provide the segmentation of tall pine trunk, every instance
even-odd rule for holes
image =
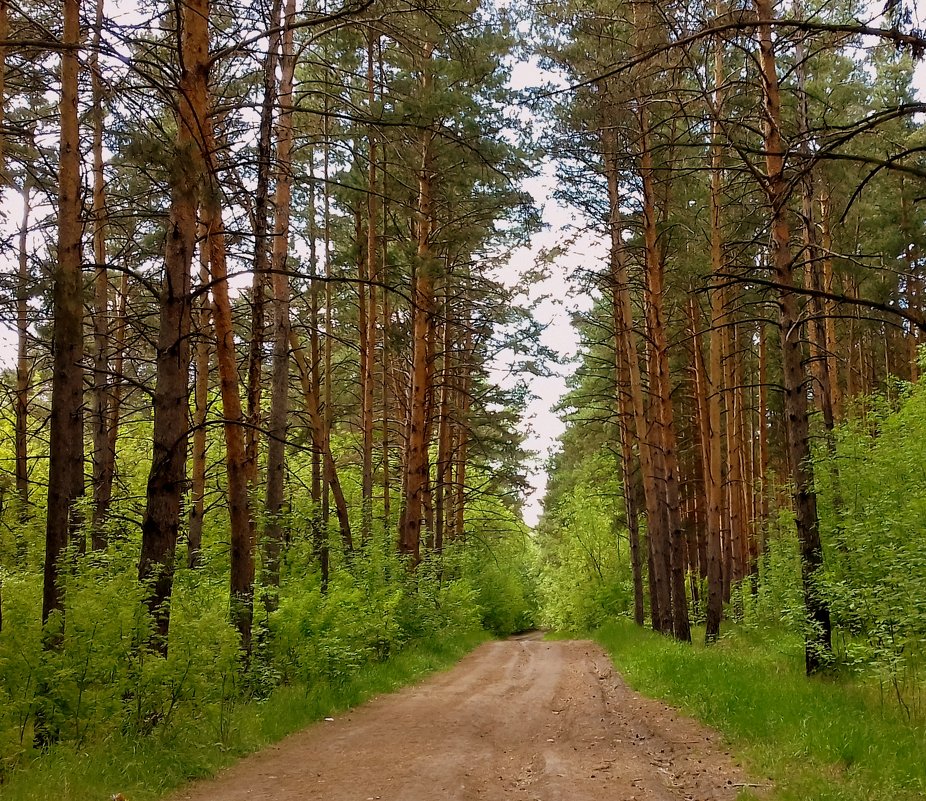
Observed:
[[[208,294],[209,274],[208,253],[204,236],[200,250],[200,269],[199,278],[200,294],[196,311],[196,329],[194,361],[194,378],[193,437],[191,461],[191,505],[188,524],[187,563],[190,569],[198,567],[200,562],[205,509],[208,440],[207,435],[208,399],[210,372],[211,306]]]
[[[64,611],[64,600],[60,582],[63,553],[70,539],[79,540],[80,522],[74,505],[84,491],[83,408],[83,292],[81,269],[81,191],[80,170],[81,158],[78,115],[78,91],[80,20],[80,0],[63,0],[64,48],[61,53],[60,141],[58,179],[58,241],[57,260],[52,269],[53,329],[53,366],[50,425],[50,452],[42,615],[43,624],[54,611]]]
[[[105,548],[107,543],[104,523],[108,515],[115,472],[116,454],[110,436],[112,395],[110,389],[109,355],[110,345],[109,283],[106,247],[106,202],[103,154],[103,98],[101,69],[99,63],[99,52],[103,23],[103,0],[96,0],[93,42],[90,55],[90,66],[92,93],[92,150],[93,154],[92,221],[93,250],[95,263],[93,332],[94,342],[92,426],[93,456],[92,460],[94,501],[90,543],[95,551]]]
[[[18,267],[16,296],[17,304],[17,350],[15,420],[15,473],[20,519],[25,520],[30,514],[30,487],[28,457],[28,432],[29,390],[32,372],[30,364],[28,342],[28,303],[30,288],[27,242],[31,204],[31,181],[27,172],[22,189],[23,212],[18,237]]]
[[[248,347],[245,444],[248,479],[255,488],[258,482],[260,433],[262,421],[263,365],[266,330],[266,299],[267,285],[272,281],[269,252],[273,246],[268,243],[268,222],[270,181],[273,168],[272,147],[273,117],[276,100],[277,67],[279,60],[279,33],[269,36],[269,44],[263,67],[263,91],[258,130],[257,153],[257,174],[254,196],[254,250],[251,301],[251,333]],[[267,28],[275,32],[280,26],[281,0],[272,0]]]
[[[278,587],[280,579],[280,557],[283,544],[282,514],[284,505],[285,453],[287,429],[290,353],[290,287],[287,273],[292,185],[293,102],[293,81],[295,66],[292,23],[296,15],[295,0],[287,0],[285,12],[286,27],[283,34],[279,99],[280,112],[277,142],[277,175],[271,281],[273,302],[273,352],[270,411],[268,437],[266,510],[268,521],[265,533],[266,581],[271,586]]]
[[[435,261],[431,243],[433,204],[432,146],[434,133],[426,128],[421,133],[419,158],[417,228],[417,255],[413,279],[413,329],[411,381],[407,425],[407,439],[404,480],[405,502],[400,523],[398,551],[409,558],[412,567],[420,561],[420,542],[425,500],[429,489],[429,411],[431,400],[434,366],[431,357],[434,319],[434,279]],[[422,94],[426,96],[430,88],[430,68],[431,48],[424,47],[424,61],[422,79]]]
[[[156,353],[152,462],[147,483],[146,509],[143,520],[139,580],[150,585],[147,602],[155,622],[154,646],[163,653],[167,653],[171,595],[186,470],[189,429],[188,381],[190,364],[191,292],[191,270],[196,238],[197,213],[205,172],[205,143],[198,110],[206,101],[209,58],[208,45],[208,0],[192,0],[178,7],[178,15],[174,22],[183,59],[175,111],[177,125],[175,166],[171,176],[171,194],[165,250],[165,267],[160,298],[159,332]]]
[[[779,325],[782,353],[782,377],[787,446],[790,456],[796,524],[800,551],[803,592],[807,616],[805,659],[807,673],[812,674],[824,667],[831,648],[831,623],[828,605],[816,587],[816,575],[822,566],[823,558],[811,459],[806,389],[804,383],[800,334],[800,319],[793,279],[793,257],[790,243],[791,233],[787,217],[788,209],[789,184],[784,172],[784,145],[781,134],[782,121],[780,91],[772,32],[774,13],[771,0],[754,0],[759,26],[760,67],[764,92],[765,114],[766,188],[770,212],[771,241],[770,246],[773,277],[779,289]]]
[[[613,128],[607,127],[603,129],[603,151],[609,196],[610,266],[616,330],[616,347],[620,348],[628,380],[628,388],[642,476],[646,509],[651,621],[655,630],[668,633],[672,631],[671,610],[671,593],[667,559],[653,560],[653,542],[666,542],[666,520],[663,506],[660,502],[655,470],[653,450],[644,405],[642,380],[633,327],[633,317],[627,261],[620,207],[619,165],[617,159],[617,145]]]
[[[651,418],[654,424],[654,454],[658,462],[657,474],[661,484],[659,501],[665,517],[667,530],[662,538],[653,540],[654,560],[665,559],[670,571],[671,623],[671,631],[678,640],[690,641],[691,637],[685,585],[685,534],[681,519],[677,455],[668,353],[668,345],[664,312],[664,254],[657,228],[657,203],[648,114],[642,107],[639,111],[641,152],[640,172],[643,186],[643,225],[645,256],[645,302],[647,330],[651,350],[650,365]]]

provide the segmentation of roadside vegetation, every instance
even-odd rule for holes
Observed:
[[[762,531],[763,548],[756,576],[731,589],[724,633],[715,644],[703,644],[703,603],[691,604],[696,627],[690,644],[660,635],[633,623],[633,587],[620,486],[606,452],[596,450],[584,437],[578,470],[560,472],[554,490],[564,493],[541,524],[538,592],[542,602],[540,619],[556,629],[588,632],[603,645],[634,689],[677,706],[723,733],[734,752],[744,760],[759,784],[772,786],[771,798],[787,801],[854,801],[858,799],[920,799],[926,791],[926,621],[923,617],[926,581],[922,551],[922,511],[926,497],[926,388],[921,384],[894,382],[890,395],[869,396],[850,421],[836,428],[831,446],[821,438],[815,456],[825,567],[814,576],[814,587],[831,609],[834,640],[823,671],[807,678],[804,648],[807,622],[803,607],[798,539],[788,507],[780,507]],[[703,586],[695,575],[687,584],[696,599],[703,598]],[[767,788],[744,789],[744,797],[769,797]],[[567,431],[563,452],[576,447]]]
[[[594,635],[614,659],[616,666],[634,689],[678,707],[724,734],[734,752],[743,760],[759,787],[742,792],[748,798],[772,798],[782,801],[858,801],[862,799],[891,799],[913,801],[926,795],[926,726],[909,718],[892,702],[889,689],[844,671],[810,679],[804,673],[802,636],[793,631],[735,625],[714,647],[696,643],[688,647],[624,621],[605,624]]]
[[[191,713],[189,709],[179,712],[172,726],[160,726],[144,737],[134,730],[112,729],[105,736],[89,739],[78,747],[64,743],[8,775],[0,793],[5,801],[84,801],[108,798],[119,792],[132,801],[155,801],[192,780],[208,777],[247,754],[270,745],[313,722],[337,715],[380,693],[390,692],[448,667],[489,636],[481,627],[466,631],[444,631],[403,648],[384,661],[370,661],[343,672],[339,678],[315,678],[310,683],[298,682],[277,687],[264,698],[255,701],[229,696]]]

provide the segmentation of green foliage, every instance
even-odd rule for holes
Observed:
[[[474,593],[482,625],[488,630],[501,636],[529,629],[536,625],[538,601],[536,595],[533,566],[536,555],[533,541],[525,524],[495,496],[485,495],[473,500],[468,509],[466,527],[469,534],[465,543],[454,543],[445,556],[445,565],[463,578]]]
[[[731,629],[716,646],[686,645],[621,622],[614,622],[601,629],[597,635],[633,688],[675,704],[721,731],[746,760],[755,777],[770,776],[774,798],[784,801],[842,801],[889,798],[901,801],[922,798],[926,790],[926,765],[922,758],[926,744],[926,731],[922,724],[909,723],[896,709],[882,705],[877,694],[854,682],[829,678],[808,679],[804,674],[802,638],[791,631]]]
[[[552,530],[541,535],[542,560],[538,564],[538,582],[543,612],[542,617],[544,625],[567,630],[584,630],[595,627],[616,616],[627,614],[632,607],[632,581],[626,546],[622,546],[621,539],[627,535],[615,525],[617,511],[610,500],[586,484],[579,484],[571,490],[544,521]]]
[[[368,663],[344,680],[336,683],[321,682],[308,686],[296,683],[281,685],[260,703],[231,700],[219,709],[188,719],[184,726],[160,727],[147,737],[139,739],[135,732],[117,733],[77,750],[67,744],[58,745],[42,758],[8,776],[2,790],[3,801],[82,801],[107,798],[120,791],[133,801],[151,801],[163,797],[190,779],[209,776],[243,755],[266,746],[318,719],[339,713],[379,693],[388,692],[415,681],[436,670],[445,669],[486,638],[480,630],[463,633],[451,632],[411,645],[385,662]]]
[[[820,580],[841,634],[837,641],[843,661],[856,670],[875,676],[911,714],[924,714],[923,671],[926,654],[926,551],[923,547],[924,521],[926,517],[926,386],[901,386],[900,400],[895,404],[874,399],[863,416],[839,429],[834,451],[820,453],[817,468],[821,505],[821,522],[826,544],[826,569]]]

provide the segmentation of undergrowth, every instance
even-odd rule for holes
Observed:
[[[306,685],[297,683],[277,687],[265,700],[235,703],[213,710],[198,720],[185,722],[185,726],[160,728],[144,738],[120,733],[84,748],[65,743],[10,773],[0,790],[3,801],[84,801],[109,798],[119,792],[132,801],[154,801],[192,779],[210,776],[243,755],[261,749],[308,724],[357,705],[379,693],[392,691],[438,670],[445,669],[490,636],[481,629],[462,633],[446,632],[412,644],[391,655],[386,661],[364,664],[348,677]]]
[[[595,635],[634,689],[669,702],[722,732],[750,767],[757,784],[773,785],[772,797],[780,801],[857,801],[861,799],[903,801],[926,798],[926,726],[906,719],[896,706],[880,702],[877,688],[853,678],[830,677],[809,679],[804,675],[803,644],[796,634],[732,628],[715,646],[681,644],[623,621],[606,624]]]

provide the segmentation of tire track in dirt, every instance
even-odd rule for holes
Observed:
[[[522,801],[733,801],[747,780],[718,735],[664,705],[634,693],[624,683],[599,645],[586,641],[545,641],[523,638],[483,645],[450,670],[397,693],[377,698],[331,722],[318,723],[268,749],[247,757],[212,780],[195,783],[173,798],[178,801],[462,801],[514,799]]]

